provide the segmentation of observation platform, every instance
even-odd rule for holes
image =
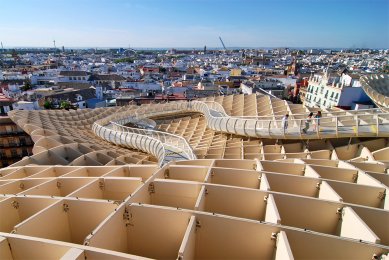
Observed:
[[[386,259],[389,254],[389,173],[389,140],[386,136],[386,114],[379,110],[345,111],[336,109],[324,111],[320,129],[309,128],[307,134],[298,132],[308,113],[317,111],[258,94],[213,97],[193,102],[187,102],[65,111],[12,111],[9,116],[34,140],[33,154],[6,168],[0,169],[0,259],[7,259],[234,259]],[[289,127],[285,133],[280,132],[280,119],[286,113],[290,114]],[[140,128],[126,127],[135,124]]]

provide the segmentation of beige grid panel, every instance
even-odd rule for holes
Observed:
[[[0,186],[0,208],[4,218],[0,218],[0,242],[2,259],[12,259],[17,256],[32,257],[66,257],[70,259],[91,258],[135,259],[139,257],[153,258],[210,259],[220,258],[249,259],[294,259],[322,257],[328,259],[351,258],[369,258],[389,253],[389,229],[385,223],[389,216],[387,199],[385,195],[386,187],[361,168],[378,171],[383,169],[366,162],[354,164],[336,160],[294,159],[275,161],[247,160],[226,160],[200,160],[171,163],[160,169],[155,166],[31,166],[7,168],[0,171],[3,177],[16,178]],[[39,244],[40,250],[29,250]]]
[[[361,78],[361,81],[362,87],[367,94],[375,103],[380,108],[385,111],[389,111],[389,76],[385,74],[383,75],[377,75],[365,76]]]
[[[256,116],[257,114],[257,99],[256,95],[245,95],[244,98],[244,104],[243,115],[246,116]]]
[[[330,259],[341,258],[371,258],[375,255],[387,254],[389,250],[388,226],[383,224],[388,221],[388,200],[386,194],[388,182],[386,145],[388,141],[384,138],[374,140],[344,139],[299,142],[268,140],[257,140],[215,133],[210,147],[219,147],[222,156],[242,158],[259,148],[263,154],[275,156],[271,162],[264,157],[257,160],[201,160],[172,163],[159,170],[154,166],[42,166],[9,167],[0,171],[0,206],[7,216],[0,223],[0,244],[3,259],[17,255],[35,254],[42,259],[43,253],[56,257],[66,256],[72,259],[105,257],[134,259],[138,256],[157,258],[205,259],[226,257],[244,259],[259,258],[292,259],[321,257]],[[45,159],[34,161],[38,164],[53,163],[66,159],[66,151],[55,146],[45,152]],[[119,154],[108,151],[99,152],[91,151],[88,158],[101,164],[110,156],[115,159],[120,158]],[[55,136],[56,132],[38,130],[35,136]],[[39,252],[29,252],[38,243],[45,248]],[[68,150],[85,149],[69,144]],[[313,152],[327,152],[327,155],[315,154],[318,158],[312,157]],[[305,157],[294,157],[307,151],[311,152]],[[189,123],[183,128],[185,133]]]
[[[233,98],[231,110],[231,116],[243,116],[244,114],[244,95],[240,94],[241,95],[233,95]]]
[[[101,109],[74,111],[51,110],[39,111],[14,111],[10,116],[15,121],[30,135],[35,144],[33,150],[34,155],[23,159],[12,166],[16,166],[32,164],[91,165],[95,165],[135,163],[156,163],[155,158],[144,153],[130,149],[122,148],[96,137],[90,128],[94,121],[103,118],[121,111],[130,111],[134,110],[134,106]]]
[[[169,127],[173,124],[170,122],[164,122],[156,127],[159,130],[163,130],[170,133],[182,136],[187,140],[198,158],[203,158],[210,146],[214,136],[215,132],[211,129],[207,128],[206,121],[204,117],[200,115],[193,115],[187,117],[177,118],[172,120],[175,125],[174,129]]]
[[[272,109],[270,96],[264,95],[257,95],[257,110],[258,116],[272,116]]]

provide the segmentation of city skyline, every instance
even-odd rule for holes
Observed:
[[[28,1],[24,0],[13,1],[5,0],[2,4],[3,13],[0,19],[0,40],[6,48],[27,46],[32,47],[52,47],[55,39],[57,47],[96,47],[100,48],[113,47],[164,48],[176,47],[187,48],[201,48],[206,45],[215,48],[221,47],[218,36],[222,37],[227,47],[284,47],[297,48],[301,47],[328,48],[389,48],[389,2],[385,0],[366,1],[362,0],[353,1],[349,0],[339,1],[330,0],[310,1],[305,0],[293,1],[280,0],[272,1],[252,1],[248,0],[238,1],[231,0],[223,1],[187,0],[183,1],[173,0],[164,1],[150,0],[143,1],[135,0],[94,1],[88,0],[49,1],[45,0]]]

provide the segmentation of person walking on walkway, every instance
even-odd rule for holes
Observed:
[[[322,116],[321,111],[318,111],[314,118],[313,124],[313,128],[315,132],[317,128],[319,131],[320,129],[320,120]]]
[[[283,133],[285,136],[285,133],[288,127],[288,121],[289,115],[288,112],[282,119],[282,123]]]
[[[310,126],[312,120],[313,114],[313,112],[311,112],[308,116],[305,121],[305,126],[302,130],[304,134],[305,133],[306,134]]]

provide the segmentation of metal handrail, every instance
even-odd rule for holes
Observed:
[[[184,148],[186,155],[187,153],[188,158],[196,159],[194,152],[189,144],[186,139],[181,136],[173,134],[166,132],[155,130],[147,130],[145,133],[146,135],[155,134],[160,138],[162,136],[167,137],[165,136],[169,136],[174,139],[178,139],[184,144],[182,148],[183,150]],[[142,118],[146,118],[154,115],[163,113],[167,111],[166,109],[163,110],[157,109],[155,113],[151,110],[151,105],[145,112],[142,117]],[[175,103],[169,103],[170,105],[166,107],[173,107],[173,109],[167,110],[170,111],[178,111],[176,110],[182,107],[181,103],[177,102]],[[125,128],[129,130],[133,129],[137,129],[136,128],[126,127]],[[139,119],[139,108],[137,111],[138,117]],[[165,141],[169,139],[164,138],[164,142]],[[113,122],[116,123],[118,122]]]
[[[362,112],[373,112],[373,113],[369,115],[378,114],[388,114],[381,111],[383,110],[379,109],[362,109],[360,110],[356,110],[361,112],[361,113],[357,112],[343,111],[325,112],[327,111],[321,112],[325,115],[326,114],[348,113],[350,113],[349,115],[331,116],[324,116],[321,118],[332,118],[344,116],[344,117],[351,116],[360,115],[364,115],[366,116],[370,114],[363,114]],[[257,118],[261,119],[262,118],[273,118],[271,117],[279,118],[285,116],[283,115],[268,115],[264,116],[233,116],[231,117],[240,118],[247,118],[252,119]],[[292,115],[290,116],[306,116],[309,112],[305,113],[290,114]]]
[[[111,121],[110,123],[115,126],[121,128],[122,130],[124,129],[128,131],[126,132],[133,132],[133,133],[145,135],[159,140],[163,143],[166,143],[176,147],[175,143],[171,143],[169,139],[165,137],[168,136],[174,139],[178,139],[180,141],[184,143],[184,145],[180,147],[177,147],[183,149],[183,152],[187,155],[188,159],[192,159],[190,160],[196,159],[196,157],[194,153],[186,139],[180,136],[165,132],[161,131],[153,130],[148,130],[124,126],[117,123]]]
[[[184,154],[186,158],[192,160],[196,159],[196,156],[190,145],[185,138],[181,137],[181,136],[161,131],[148,129],[142,129],[124,126],[123,124],[133,121],[134,122],[152,116],[160,114],[166,114],[166,112],[177,112],[186,106],[181,103],[174,103],[164,104],[161,110],[159,105],[156,110],[153,106],[147,106],[147,109],[143,108],[132,110],[123,111],[115,114],[103,119],[96,121],[93,127],[94,132],[103,139],[117,144],[129,146],[147,152],[151,153],[158,158],[160,165],[167,163],[168,156],[165,150],[169,147],[173,147],[176,148]],[[127,134],[129,133],[135,136],[135,137],[140,136],[146,137],[158,142],[159,146],[163,147],[163,154],[158,154],[149,147],[143,147],[131,142],[126,142],[118,141],[110,136],[113,135],[115,137],[123,133]],[[110,135],[102,135],[96,132],[97,127],[105,128],[103,130],[110,132]],[[109,126],[113,126],[113,129],[110,129]]]
[[[136,119],[162,115],[169,113],[188,112],[201,112],[206,118],[208,127],[214,130],[229,133],[240,135],[256,137],[314,139],[325,137],[381,136],[389,136],[389,117],[389,113],[374,113],[372,120],[366,118],[367,114],[358,113],[338,116],[324,117],[320,117],[321,125],[316,124],[316,128],[314,131],[302,132],[303,127],[307,119],[303,118],[295,119],[291,118],[287,121],[290,126],[287,131],[283,131],[282,120],[275,119],[274,114],[270,119],[261,120],[238,117],[234,117],[227,115],[222,105],[216,102],[191,101],[189,102],[174,102],[163,104],[154,104],[139,108],[121,112],[95,122],[106,128],[107,125],[111,125],[121,130],[111,133],[116,135],[122,132],[148,137],[159,141],[158,145],[166,147],[174,147],[182,151],[188,159],[195,159],[196,157],[190,145],[186,139],[181,136],[157,130],[147,130],[123,126],[123,118],[130,120],[131,116]],[[161,164],[166,163],[166,148],[163,155],[157,154]],[[313,122],[317,122],[318,119],[312,118],[309,123],[308,130]],[[106,137],[105,139],[110,141],[111,137]],[[388,122],[381,122],[386,119]],[[108,129],[114,131],[116,129]],[[219,113],[211,112],[215,111]]]
[[[202,112],[206,117],[208,122],[208,126],[214,130],[242,135],[257,137],[272,137],[276,138],[281,136],[286,137],[293,137],[292,134],[296,137],[309,139],[314,138],[321,138],[327,136],[334,136],[338,137],[341,128],[346,129],[346,133],[342,133],[343,136],[357,136],[361,133],[369,135],[369,133],[379,137],[379,125],[389,125],[389,123],[379,123],[379,120],[389,115],[388,113],[378,113],[374,114],[375,118],[374,123],[365,122],[370,120],[360,118],[368,116],[367,114],[355,114],[320,118],[322,126],[316,128],[315,135],[308,133],[301,133],[303,122],[307,119],[289,119],[288,123],[293,126],[298,126],[298,131],[295,130],[291,132],[286,133],[282,131],[281,120],[277,120],[269,118],[268,120],[244,119],[245,118],[226,116],[214,116],[210,113],[210,109],[207,103],[199,101],[192,101],[190,109]],[[370,126],[375,126],[375,131],[360,132],[361,127],[368,127]],[[347,120],[356,122],[347,126],[341,123]],[[254,132],[247,127],[247,124],[255,127]],[[267,130],[266,132],[258,133],[257,129]],[[318,119],[312,118],[310,124]],[[382,135],[389,135],[386,131]],[[234,122],[232,128],[231,127],[231,122]],[[333,126],[327,124],[332,122]],[[329,123],[327,119],[332,119]],[[357,129],[347,129],[355,127]],[[324,130],[328,133],[323,134]],[[330,133],[332,128],[333,134]],[[237,126],[244,126],[242,127],[235,127]],[[378,110],[374,110],[375,113]]]
[[[137,149],[149,153],[153,155],[157,158],[159,162],[159,166],[162,167],[165,163],[166,152],[165,148],[163,144],[160,140],[147,136],[143,136],[139,134],[133,133],[124,133],[124,139],[123,136],[123,132],[119,132],[114,130],[95,122],[92,127],[93,132],[98,136],[105,140],[115,144],[120,145],[126,146]],[[147,140],[142,139],[148,139],[148,143]]]
[[[136,116],[127,116],[124,118],[120,119],[116,121],[112,121],[110,122],[115,122],[120,124],[123,125],[130,123],[142,127],[146,126],[152,129],[153,128],[156,126],[156,122],[153,120],[147,118],[143,118]]]
[[[211,106],[211,109],[213,109],[224,114],[224,115],[228,117],[228,115],[225,110],[223,106],[217,102],[207,101],[202,101],[206,104],[211,104],[207,106]]]

